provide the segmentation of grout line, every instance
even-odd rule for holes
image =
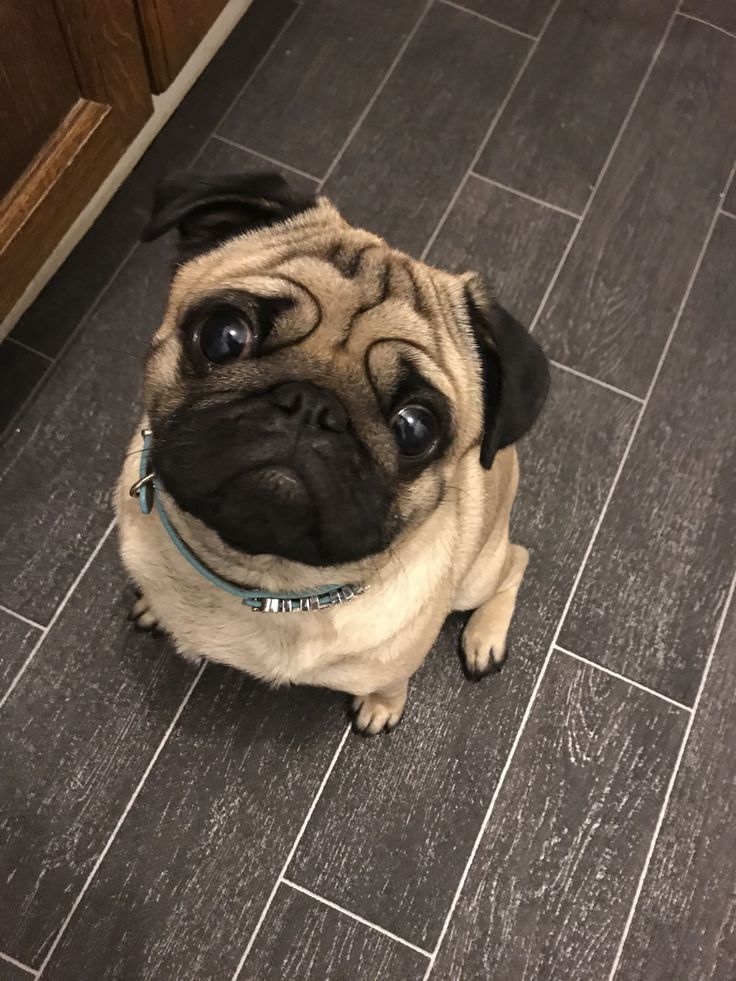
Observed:
[[[619,967],[622,954],[633,920],[656,845],[686,748],[700,702],[726,618],[733,597],[736,584],[736,573],[734,573],[719,619],[713,640],[703,672],[690,716],[685,730],[652,837],[647,855],[645,859],[629,913],[617,950],[608,980],[613,981]]]
[[[0,700],[1,709],[22,677],[52,628],[64,609],[79,583],[86,573],[107,539],[115,524],[114,518],[107,527],[101,538],[89,556],[56,609],[47,626],[42,629],[41,635],[11,682],[7,690]]]
[[[9,955],[2,952],[0,952],[0,961],[4,961],[26,972],[33,977],[37,977],[38,973],[36,970],[21,962]]]
[[[736,220],[736,214],[733,213],[721,207],[720,211],[720,215],[724,216],[728,218]]]
[[[512,194],[573,218],[577,220],[581,217],[579,213],[570,210],[524,192],[472,170],[468,176],[472,177]],[[447,2],[447,0],[441,0],[441,2]]]
[[[192,159],[189,166],[194,165],[203,152],[210,138],[216,134],[229,114],[268,59],[284,35],[290,27],[298,14],[303,8],[301,4],[297,3],[293,11],[284,23],[256,65],[216,123],[210,130],[205,141],[200,149]]]
[[[513,27],[465,6],[452,0],[438,0],[443,4],[463,12],[511,33],[521,36],[530,40],[536,40],[536,36]]]
[[[699,16],[680,11],[678,16],[689,20],[694,21],[728,36],[732,38],[736,38],[736,33],[733,32]]]
[[[341,160],[349,145],[360,128],[389,80],[400,60],[415,36],[433,4],[433,0],[427,0],[425,6],[395,56],[373,94],[351,129],[319,184],[318,190],[322,190]]]
[[[550,364],[563,371],[570,373],[587,381],[607,389],[617,394],[625,397],[640,404],[644,404],[644,398],[640,397],[607,382],[589,375],[577,369],[559,362],[552,359],[548,359]]]
[[[576,227],[573,231],[544,293],[534,317],[529,327],[530,332],[534,330],[549,297],[557,281],[595,198],[598,190],[607,172],[640,99],[667,40],[682,2],[679,0],[666,26],[661,39],[642,78],[628,110],[595,182]]]
[[[587,658],[565,648],[558,644],[555,645],[556,650],[563,654],[583,663],[625,683],[626,684],[641,690],[678,708],[689,714],[694,711],[691,707],[645,685]]]
[[[11,333],[3,340],[12,344],[38,356],[48,362],[53,363],[54,358],[16,338]]]
[[[312,174],[306,172],[260,152],[214,132],[210,138],[237,149],[258,157],[268,163],[287,170],[313,182],[319,183],[319,178]]]
[[[1,611],[43,632],[46,632],[47,628],[41,624],[1,604],[0,605],[0,611]]]
[[[35,398],[47,381],[52,371],[60,362],[63,356],[83,329],[98,307],[108,290],[139,245],[137,240],[127,251],[93,299],[86,311],[64,342],[54,358],[50,362],[37,383],[4,428],[0,431],[0,435],[9,434],[32,403]]]
[[[549,12],[538,37],[531,44],[516,75],[510,85],[463,177],[455,190],[420,256],[420,260],[425,261],[427,256],[444,226],[457,201],[462,193],[469,178],[474,171],[487,144],[518,85],[541,40],[545,33],[548,25],[560,4],[561,0],[556,0]]]
[[[715,227],[719,211],[717,206],[689,279],[667,339],[661,353],[647,392],[615,474],[554,633],[553,638],[528,702],[512,745],[480,828],[449,908],[435,949],[424,977],[424,981],[429,977],[440,949],[479,846],[489,822],[515,753],[528,720],[552,655],[573,600],[629,455],[645,412],[683,313]],[[736,170],[736,162],[725,185],[727,188]],[[698,699],[688,721],[692,721]]]
[[[284,880],[286,871],[295,853],[330,776],[336,764],[347,738],[352,728],[352,722],[346,727],[309,808],[270,894],[232,977],[232,981],[238,981],[241,971],[264,922],[279,886]]]
[[[37,977],[41,977],[62,937],[68,927],[99,868],[113,844],[119,831],[129,812],[134,805],[144,785],[173,731],[206,667],[207,662],[202,660],[197,672],[158,745],[107,841],[99,855],[83,886],[55,937],[38,971]]]
[[[429,952],[392,932],[331,901],[288,879],[282,878],[281,882],[285,885],[342,914],[401,944],[426,957],[432,957]]]

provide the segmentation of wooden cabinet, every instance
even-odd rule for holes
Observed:
[[[153,92],[159,93],[168,87],[226,5],[227,0],[183,0],[136,0]]]
[[[228,0],[0,0],[0,322],[4,319],[153,113],[152,93],[168,87],[226,5]]]
[[[145,62],[141,47],[133,0],[2,0],[0,7],[0,135],[0,190],[4,196],[0,208],[0,318],[9,310],[144,123],[152,107]]]

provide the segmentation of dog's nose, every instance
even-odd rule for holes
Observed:
[[[348,427],[348,416],[342,404],[334,393],[308,382],[291,382],[280,385],[270,393],[272,402],[288,415],[295,416],[298,421],[313,428],[339,433],[345,432]]]

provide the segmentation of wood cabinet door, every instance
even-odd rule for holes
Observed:
[[[0,320],[5,316],[145,122],[153,108],[133,0],[0,0]]]
[[[152,90],[158,93],[164,91],[174,79],[226,5],[228,0],[136,0],[151,79]]]

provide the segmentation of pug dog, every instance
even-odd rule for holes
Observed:
[[[350,693],[355,730],[368,735],[392,729],[403,715],[409,680],[425,659],[450,611],[473,611],[462,635],[462,654],[468,676],[479,680],[504,662],[507,633],[528,557],[526,549],[509,541],[509,520],[519,478],[515,442],[531,429],[549,388],[549,366],[537,342],[496,301],[477,274],[454,275],[417,261],[368,231],[351,226],[326,198],[297,193],[279,176],[266,174],[205,177],[188,174],[168,178],[160,189],[144,240],[178,229],[179,257],[163,322],[153,338],[145,370],[143,419],[127,454],[116,497],[122,559],[139,592],[131,616],[144,629],[162,628],[185,657],[221,662],[275,685],[294,683],[323,686]]]

